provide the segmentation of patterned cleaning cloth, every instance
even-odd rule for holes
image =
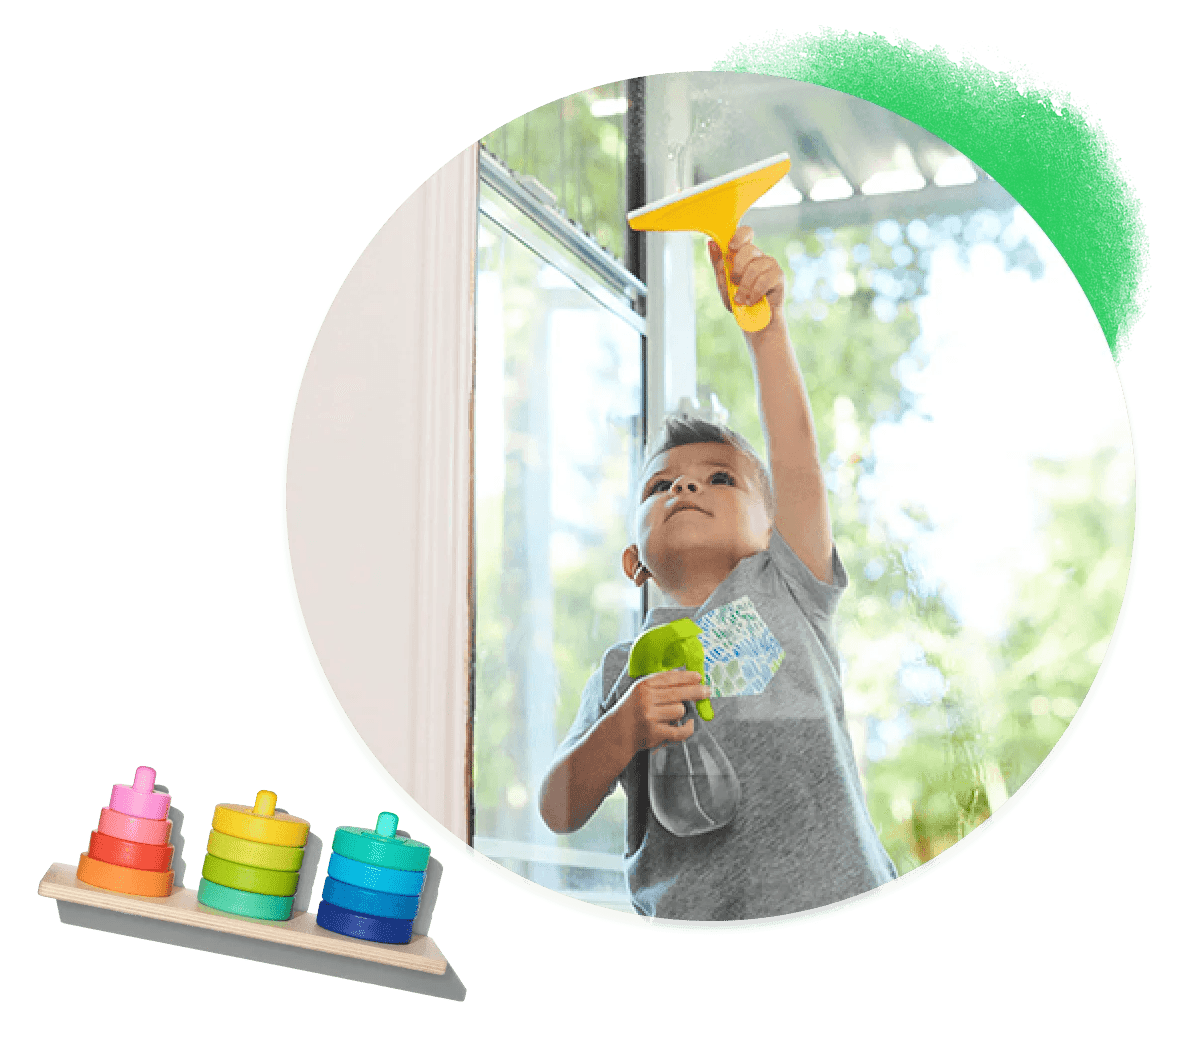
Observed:
[[[704,651],[706,680],[712,698],[761,694],[784,661],[785,652],[757,611],[750,599],[746,596],[709,612],[694,620],[702,632],[698,637]]]

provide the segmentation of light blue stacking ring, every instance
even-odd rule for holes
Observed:
[[[380,892],[344,883],[329,876],[324,881],[322,899],[337,906],[354,912],[394,919],[414,919],[418,909],[419,897]]]
[[[346,884],[380,892],[417,897],[421,893],[425,878],[425,871],[394,870],[357,861],[334,852],[330,857],[327,868],[328,876]]]

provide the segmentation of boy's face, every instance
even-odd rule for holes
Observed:
[[[702,443],[675,447],[654,457],[643,473],[637,519],[637,544],[626,549],[623,564],[627,575],[639,585],[645,581],[636,568],[638,561],[665,591],[669,589],[668,579],[681,575],[686,567],[700,561],[726,566],[726,572],[739,561],[767,548],[773,520],[764,501],[758,469],[752,460],[730,444]]]

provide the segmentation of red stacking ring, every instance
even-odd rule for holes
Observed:
[[[165,872],[169,870],[174,849],[171,844],[143,844],[120,839],[96,830],[92,832],[87,856],[95,860],[142,871]]]

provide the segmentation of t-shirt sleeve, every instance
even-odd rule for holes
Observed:
[[[818,579],[792,549],[775,527],[770,536],[769,555],[776,570],[788,586],[790,592],[806,615],[819,622],[828,623],[833,617],[843,593],[848,586],[848,577],[836,548],[832,544],[832,581],[828,583]]]
[[[600,665],[590,677],[583,690],[579,706],[567,734],[553,755],[553,762],[557,761],[572,749],[613,706],[623,693],[618,686],[629,683],[622,660],[627,660],[628,645],[612,647],[605,655]],[[609,790],[610,794],[616,787],[615,781]]]

